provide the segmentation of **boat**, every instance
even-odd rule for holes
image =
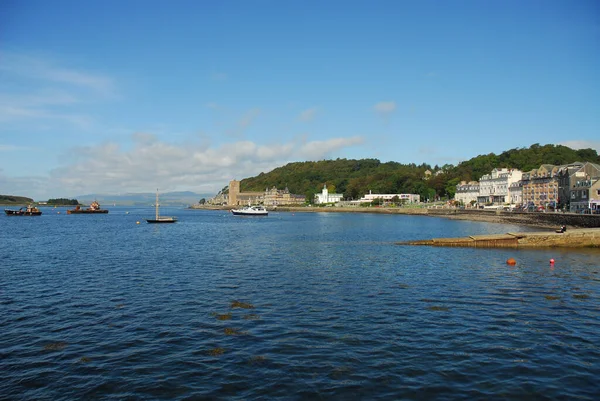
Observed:
[[[67,210],[67,214],[104,214],[110,212],[106,209],[102,209],[97,201],[95,201],[91,203],[89,208],[83,209],[78,205],[77,205],[75,209]]]
[[[233,215],[250,216],[266,216],[268,215],[268,211],[262,206],[258,205],[250,205],[246,206],[241,209],[232,209],[231,212]]]
[[[17,210],[6,209],[4,210],[6,215],[11,216],[39,216],[43,213],[38,209],[39,208],[29,205],[25,208],[21,208]]]
[[[153,219],[147,219],[145,220],[149,223],[174,223],[178,221],[175,217],[165,216],[160,216],[159,211],[158,189],[157,188],[155,207],[155,218]]]

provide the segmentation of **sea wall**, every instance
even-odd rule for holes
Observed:
[[[396,214],[417,215],[479,221],[523,225],[530,225],[542,227],[555,228],[562,226],[581,228],[600,228],[600,215],[578,214],[567,213],[517,212],[471,209],[441,208],[412,208],[408,207],[390,208],[368,207],[292,207],[280,206],[269,211],[286,212],[312,212],[327,213],[331,212],[344,213],[363,213]],[[226,206],[203,206],[195,205],[190,208],[198,209],[227,210],[233,208]]]
[[[600,215],[580,214],[553,212],[519,212],[459,209],[427,209],[430,216],[434,216],[454,218],[470,220],[479,220],[539,226],[550,227],[559,227],[565,224],[567,227],[590,228],[600,228]]]
[[[487,235],[477,235],[459,238],[436,238],[428,240],[421,240],[402,242],[396,244],[400,245],[422,245],[444,247],[461,247],[494,248],[514,247],[515,248],[552,248],[556,247],[575,248],[600,248],[600,229],[590,229],[585,228],[569,230],[565,233],[547,232],[536,232],[514,233]]]

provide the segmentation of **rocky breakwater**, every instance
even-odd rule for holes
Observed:
[[[481,235],[458,238],[442,238],[402,242],[396,243],[399,245],[421,245],[455,247],[474,247],[497,248],[505,247],[520,248],[600,248],[600,228],[584,229],[571,229],[564,233],[548,232],[536,232],[512,233],[489,235]]]

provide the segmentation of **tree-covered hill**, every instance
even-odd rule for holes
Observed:
[[[8,195],[0,195],[0,204],[7,205],[22,205],[29,204],[34,202],[33,199],[27,197]]]
[[[577,161],[584,162],[588,161],[600,163],[600,159],[596,151],[592,149],[575,150],[561,145],[543,145],[535,144],[528,148],[512,149],[497,155],[491,153],[487,155],[480,155],[457,165],[433,166],[426,164],[404,164],[393,162],[382,163],[376,159],[342,159],[292,163],[241,181],[241,191],[263,191],[274,186],[280,189],[287,187],[292,193],[303,194],[307,197],[307,201],[311,202],[315,193],[320,192],[325,183],[330,192],[343,193],[346,199],[357,199],[370,191],[374,193],[413,193],[420,194],[423,200],[454,195],[456,184],[462,181],[478,180],[482,175],[490,173],[492,169],[505,167],[528,171],[539,167],[543,164],[561,165]],[[433,173],[440,172],[426,179],[424,174],[428,170]]]

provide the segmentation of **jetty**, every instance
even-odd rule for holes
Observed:
[[[527,232],[486,235],[475,235],[466,237],[452,238],[436,238],[432,239],[401,242],[397,242],[396,245],[421,245],[445,247],[470,247],[495,248],[600,248],[600,228],[584,228],[582,229],[570,229],[563,233],[551,232]]]

